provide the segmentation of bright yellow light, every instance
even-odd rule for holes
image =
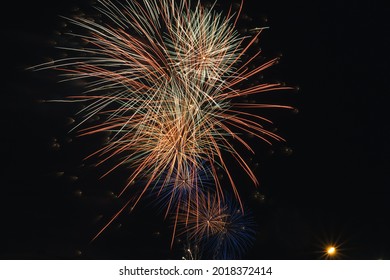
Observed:
[[[336,248],[333,246],[329,246],[326,251],[327,251],[327,254],[331,256],[335,255],[336,253]]]

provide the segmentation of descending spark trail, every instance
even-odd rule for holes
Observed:
[[[264,83],[248,85],[247,81],[276,63],[277,58],[249,68],[260,55],[259,51],[249,58],[245,58],[246,53],[259,37],[263,29],[256,29],[251,37],[242,36],[235,30],[243,4],[235,14],[230,8],[226,16],[214,11],[214,6],[205,9],[199,2],[166,0],[144,0],[115,3],[108,0],[99,0],[98,10],[108,19],[108,24],[101,24],[84,17],[68,18],[67,20],[82,31],[72,35],[84,42],[84,48],[62,48],[74,55],[32,68],[37,70],[54,69],[62,71],[65,80],[87,80],[85,96],[70,96],[70,100],[87,102],[87,106],[80,112],[85,118],[75,127],[82,136],[111,131],[113,136],[109,143],[89,156],[99,158],[98,165],[118,157],[122,158],[101,176],[104,177],[122,165],[131,167],[132,171],[120,195],[124,194],[134,180],[143,179],[145,183],[133,205],[137,204],[146,191],[159,182],[161,190],[165,188],[180,193],[170,194],[166,212],[176,212],[176,225],[181,209],[180,204],[188,204],[188,209],[199,209],[200,200],[206,203],[197,173],[205,162],[210,165],[216,202],[223,201],[223,188],[217,174],[217,166],[226,174],[235,197],[242,207],[237,188],[224,154],[228,152],[257,186],[257,178],[230,140],[234,139],[249,151],[254,152],[241,134],[248,133],[270,144],[274,141],[284,141],[281,137],[265,129],[262,124],[272,121],[249,112],[253,109],[266,108],[293,109],[289,106],[268,104],[249,104],[237,103],[237,98],[270,91],[290,89],[278,83]],[[105,121],[97,125],[87,126],[87,120],[98,115]],[[108,223],[97,236],[128,206],[128,202]],[[206,226],[204,234],[208,234],[209,230]],[[198,230],[204,227],[197,225]]]

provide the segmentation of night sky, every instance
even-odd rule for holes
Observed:
[[[263,143],[249,139],[256,151],[256,156],[245,155],[260,181],[260,186],[257,190],[241,171],[233,170],[240,183],[239,189],[246,204],[254,216],[257,224],[256,240],[244,259],[322,259],[326,245],[336,244],[339,259],[390,259],[390,231],[388,225],[390,209],[390,128],[388,113],[390,61],[389,10],[376,1],[270,1],[246,0],[243,12],[254,20],[241,21],[242,26],[269,26],[259,41],[265,57],[272,58],[282,54],[280,63],[263,73],[265,81],[281,80],[288,85],[300,87],[299,91],[276,92],[266,97],[268,101],[298,107],[299,113],[284,111],[266,111],[267,116],[274,120],[278,133],[288,141],[270,147]],[[54,71],[31,72],[24,69],[59,54],[53,47],[61,42],[62,19],[58,15],[71,15],[79,10],[92,11],[87,1],[64,1],[60,2],[34,1],[13,1],[4,8],[1,20],[2,60],[1,160],[1,224],[0,259],[179,259],[183,256],[184,240],[177,240],[171,250],[170,241],[172,230],[169,221],[164,221],[163,212],[151,202],[142,202],[131,214],[127,210],[97,239],[90,244],[92,238],[127,199],[114,197],[125,184],[128,170],[124,167],[104,179],[98,179],[107,166],[94,167],[95,159],[82,159],[102,145],[106,135],[78,138],[71,131],[73,118],[76,122],[81,119],[75,115],[80,105],[40,102],[40,100],[56,99],[79,90],[81,86],[70,83],[59,83],[58,73]]]

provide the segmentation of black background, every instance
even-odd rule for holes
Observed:
[[[258,232],[255,244],[245,257],[249,259],[318,259],[322,257],[325,244],[335,243],[340,249],[339,258],[346,259],[388,259],[390,254],[388,221],[389,209],[390,157],[388,112],[389,88],[389,10],[378,1],[261,1],[247,0],[243,9],[254,21],[244,21],[243,26],[267,25],[271,28],[265,31],[260,42],[264,55],[271,58],[283,54],[281,62],[268,72],[270,78],[276,77],[287,84],[301,87],[298,92],[274,93],[276,102],[296,106],[300,113],[279,112],[269,114],[287,142],[270,148],[256,144],[258,153],[252,163],[261,182],[259,192],[265,196],[264,202],[253,199],[255,188],[244,180],[240,188],[258,223]],[[171,228],[158,209],[151,204],[140,205],[130,215],[126,212],[96,240],[90,244],[91,239],[110,217],[127,200],[115,198],[110,192],[116,193],[125,182],[126,170],[100,180],[99,176],[104,168],[93,168],[93,161],[81,160],[101,144],[103,138],[76,138],[70,132],[69,117],[74,118],[77,107],[64,104],[38,102],[45,99],[55,99],[74,90],[73,84],[59,84],[56,73],[25,71],[26,67],[40,63],[54,54],[53,42],[59,42],[55,30],[61,30],[62,19],[58,15],[71,15],[77,6],[88,10],[88,1],[65,1],[58,3],[39,0],[9,3],[3,11],[1,27],[2,49],[1,171],[1,224],[0,259],[162,259],[181,258],[183,245],[179,241],[170,249]]]

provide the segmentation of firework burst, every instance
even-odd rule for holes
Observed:
[[[120,195],[126,191],[134,180],[142,179],[145,183],[132,207],[136,205],[147,190],[159,183],[160,193],[170,192],[167,210],[176,209],[176,222],[180,214],[180,203],[187,205],[187,218],[193,210],[200,214],[201,205],[221,204],[224,192],[217,174],[217,167],[226,173],[235,197],[242,207],[237,188],[223,154],[228,152],[257,186],[258,181],[251,169],[229,140],[234,139],[249,151],[254,152],[242,137],[242,133],[248,133],[270,144],[273,140],[282,141],[281,137],[265,129],[262,124],[272,121],[250,112],[251,109],[268,108],[292,109],[282,105],[237,103],[237,98],[269,91],[289,89],[278,83],[265,83],[249,85],[246,81],[277,62],[275,58],[255,67],[249,67],[260,55],[260,51],[247,59],[244,55],[257,40],[263,29],[259,28],[250,37],[239,34],[236,29],[242,6],[234,13],[231,8],[225,16],[215,11],[213,6],[205,8],[199,2],[164,0],[159,1],[153,0],[127,1],[116,3],[106,0],[99,0],[98,10],[107,18],[107,24],[101,24],[85,17],[67,18],[81,32],[71,34],[83,42],[84,48],[62,48],[74,55],[32,68],[40,70],[55,69],[62,71],[65,80],[86,80],[86,90],[82,96],[69,96],[68,100],[86,102],[86,107],[79,112],[84,118],[75,128],[84,136],[108,131],[113,136],[106,145],[89,156],[98,158],[98,165],[110,161],[114,158],[121,157],[102,177],[107,175],[123,164],[132,170]],[[213,216],[222,218],[211,223],[193,225],[197,235],[212,235],[221,228],[225,228],[224,208],[218,209],[214,208]],[[211,198],[203,195],[197,172],[204,169],[203,163],[208,163],[212,175],[215,195]],[[104,122],[89,127],[86,121],[98,115]],[[113,217],[109,224],[128,206],[130,201]],[[202,217],[197,217],[197,221],[202,221]]]
[[[229,195],[225,196],[224,201],[220,201],[217,196],[211,193],[207,193],[200,196],[198,203],[185,203],[183,206],[185,210],[179,216],[178,229],[179,227],[179,236],[184,235],[195,244],[198,248],[202,248],[204,254],[214,259],[233,259],[240,258],[250,247],[253,243],[255,234],[255,222],[249,211],[243,209],[242,205],[239,205],[236,200],[231,199]]]

